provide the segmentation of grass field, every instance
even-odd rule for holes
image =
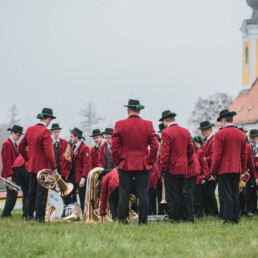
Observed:
[[[78,223],[56,223],[40,224],[36,222],[25,222],[21,221],[21,210],[16,210],[13,214],[13,218],[0,219],[0,257],[33,257],[37,256],[44,257],[177,257],[181,256],[188,257],[258,257],[258,216],[251,218],[243,218],[239,225],[223,225],[221,220],[210,217],[198,220],[193,224],[188,223],[176,224],[176,225],[169,222],[149,222],[147,226],[144,225],[140,226],[135,221],[127,225],[122,225],[117,222],[111,223],[86,224]]]

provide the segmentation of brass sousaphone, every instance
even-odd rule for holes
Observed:
[[[49,169],[43,169],[37,173],[37,180],[40,185],[45,188],[49,190],[50,189],[52,189],[58,184],[60,191],[61,196],[65,196],[71,193],[74,187],[72,183],[66,183],[57,172],[57,176],[54,175],[54,171]]]

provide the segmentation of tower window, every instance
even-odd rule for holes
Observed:
[[[249,62],[248,55],[249,57],[248,53],[249,55],[249,50],[248,45],[246,45],[245,52],[245,64],[247,65]]]

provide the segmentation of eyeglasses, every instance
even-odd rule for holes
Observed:
[[[22,135],[23,134],[15,133],[15,135],[18,135],[16,136],[21,137]]]

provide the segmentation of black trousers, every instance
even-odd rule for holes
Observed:
[[[119,188],[117,187],[111,195],[110,195],[108,200],[110,209],[112,215],[112,219],[114,220],[118,219],[119,213],[118,213],[119,197]]]
[[[14,171],[17,184],[18,185],[21,187],[23,193],[22,202],[23,217],[26,217],[26,210],[25,210],[27,195],[28,197],[29,187],[29,183],[30,177],[28,172],[27,172],[25,167],[18,167],[20,168],[15,168],[15,170]]]
[[[168,172],[166,172],[164,178],[165,178],[165,182],[166,192],[168,200],[168,211],[169,209],[168,215],[171,220],[176,222],[182,219],[184,220],[188,218],[187,209],[187,201],[183,192],[185,183],[186,180],[184,175],[173,175]]]
[[[181,218],[186,221],[190,221],[193,222],[194,220],[194,197],[194,191],[196,186],[196,182],[197,176],[194,176],[190,178],[185,180],[185,182],[183,190],[184,201],[186,204],[187,205],[183,205],[183,209],[185,209],[182,215],[186,217]]]
[[[139,204],[138,208],[139,212],[139,223],[147,223],[148,212],[149,206],[149,200],[148,196],[149,188],[148,190],[149,184],[149,176],[150,172],[149,170],[145,171],[125,171],[120,169],[118,170],[119,178],[119,221],[124,221],[127,219],[129,212],[129,200],[130,194],[132,189],[133,177],[135,177],[135,183],[136,187],[137,197],[139,200]]]
[[[154,185],[153,187],[149,189],[149,213],[147,214],[152,215],[156,215],[156,189]]]
[[[222,196],[223,210],[223,214],[225,221],[238,222],[239,220],[239,185],[240,175],[236,173],[227,173],[218,176],[218,182],[220,186],[220,193]]]
[[[217,216],[218,214],[218,207],[216,198],[215,193],[216,188],[217,184],[217,181],[211,180],[212,181],[207,181],[205,184],[205,200],[204,207],[205,213],[206,215]]]
[[[7,193],[5,205],[2,213],[1,217],[7,217],[11,216],[11,213],[16,203],[18,193],[14,190],[10,190],[7,186],[6,189]]]
[[[247,199],[246,197],[247,205],[247,211],[254,213],[257,213],[257,193],[255,181],[253,184],[252,180],[249,180],[246,185]]]
[[[26,218],[31,219],[34,217],[33,214],[36,209],[36,219],[39,221],[44,221],[45,219],[46,203],[47,205],[48,190],[37,183],[37,174],[35,173],[29,173],[29,189],[25,205]]]
[[[196,217],[203,217],[204,215],[204,200],[205,188],[204,184],[197,184],[195,188],[194,195],[194,213]]]

